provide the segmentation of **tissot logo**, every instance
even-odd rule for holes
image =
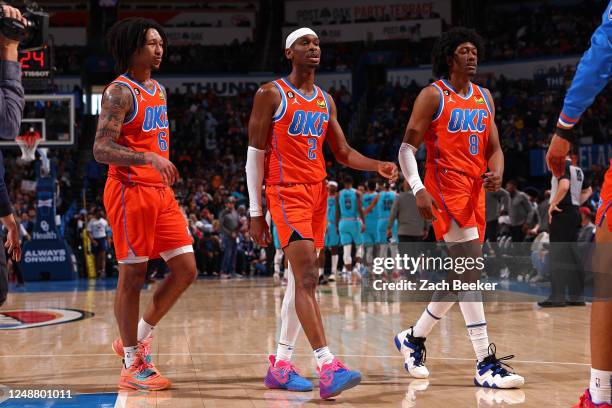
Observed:
[[[23,309],[2,311],[0,314],[0,330],[16,330],[67,323],[80,320],[94,316],[95,313],[74,309],[48,308],[40,309]]]

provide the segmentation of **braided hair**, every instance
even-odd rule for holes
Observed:
[[[132,55],[145,45],[146,39],[146,34],[149,29],[155,29],[160,35],[163,41],[164,54],[165,54],[167,45],[167,37],[163,28],[160,24],[153,20],[139,17],[130,17],[119,21],[112,26],[107,35],[108,46],[115,61],[115,68],[118,74],[125,72],[129,69]]]

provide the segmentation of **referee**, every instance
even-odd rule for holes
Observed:
[[[581,225],[581,219],[579,211],[580,206],[592,193],[592,189],[584,180],[584,175],[581,169],[575,165],[575,157],[566,156],[564,175],[558,178],[553,176],[551,180],[551,197],[549,210],[550,234],[550,247],[551,295],[547,300],[537,303],[542,307],[585,306],[583,297],[584,283],[583,268],[574,248]],[[568,291],[569,300],[566,302],[566,287]]]
[[[18,42],[5,37],[0,33],[0,139],[13,140],[18,133],[24,107],[24,92],[21,82],[21,69],[18,59]],[[21,250],[19,240],[19,229],[13,215],[6,185],[4,181],[4,168],[2,155],[0,152],[0,220],[7,230],[7,240],[5,246],[12,258],[17,262],[21,260]],[[6,259],[4,250],[0,250],[0,307],[6,300],[8,289],[8,273]],[[26,23],[19,10],[7,5],[0,5],[1,15],[5,18],[12,18]]]

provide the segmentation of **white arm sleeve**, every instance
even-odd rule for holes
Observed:
[[[398,155],[398,159],[402,172],[404,176],[411,188],[414,195],[415,195],[421,190],[425,188],[418,173],[418,167],[415,156],[417,148],[407,143],[402,143]]]
[[[249,192],[249,212],[251,216],[263,216],[263,212],[261,202],[261,197],[264,174],[264,163],[265,155],[264,150],[257,149],[249,145],[247,153],[246,171],[248,194]]]

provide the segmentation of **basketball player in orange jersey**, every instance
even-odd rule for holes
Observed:
[[[110,48],[115,59],[118,71],[122,73],[104,90],[93,152],[96,161],[110,165],[104,193],[104,203],[112,230],[115,249],[119,265],[119,277],[115,303],[115,313],[121,337],[112,343],[114,350],[124,361],[119,381],[119,388],[129,389],[162,390],[172,385],[153,365],[151,355],[151,334],[153,329],[195,279],[196,269],[191,237],[188,232],[186,219],[180,210],[171,187],[179,176],[176,168],[169,160],[170,138],[167,115],[166,92],[160,84],[151,78],[151,72],[159,69],[167,43],[163,28],[154,21],[140,18],[130,18],[117,22],[111,29],[108,36]],[[148,260],[161,257],[165,260],[171,272],[157,288],[141,320],[138,320],[140,291],[144,283]]]
[[[436,43],[432,52],[434,75],[441,78],[423,89],[416,100],[399,153],[399,160],[402,171],[414,194],[419,211],[424,218],[432,220],[437,239],[446,241],[450,256],[476,259],[482,256],[485,225],[485,191],[496,191],[500,189],[504,167],[504,158],[494,120],[495,110],[490,92],[470,81],[476,73],[479,53],[483,52],[483,40],[475,31],[463,28],[455,28],[443,34]],[[453,299],[457,297],[477,359],[474,383],[479,386],[497,388],[514,388],[524,385],[523,377],[507,371],[500,360],[495,355],[495,346],[489,343],[481,292],[463,292],[455,293],[438,291],[416,324],[396,335],[394,344],[404,356],[406,370],[414,377],[427,379],[429,372],[425,366],[425,339],[435,325],[455,303]],[[415,153],[424,139],[427,151],[425,183],[419,177]],[[474,267],[462,274],[451,273],[449,278],[472,282],[480,278],[481,269]]]
[[[315,293],[319,278],[317,268],[317,250],[323,249],[326,226],[327,190],[325,181],[326,175],[323,145],[326,139],[336,159],[345,166],[366,171],[376,171],[386,178],[397,179],[396,164],[366,158],[349,146],[338,122],[335,103],[330,96],[315,84],[315,71],[320,61],[321,51],[316,33],[308,28],[301,28],[288,35],[285,44],[285,54],[292,64],[292,71],[289,76],[263,85],[256,93],[249,124],[249,143],[246,168],[250,202],[251,235],[259,245],[267,245],[270,240],[268,227],[263,216],[261,201],[262,185],[265,181],[267,206],[276,225],[283,250],[289,262],[288,284],[283,302],[281,338],[276,356],[270,356],[270,365],[265,381],[266,387],[302,391],[312,390],[312,384],[298,374],[289,361],[301,324],[314,351],[320,377],[320,396],[324,399],[332,397],[362,381],[360,373],[349,370],[334,356],[328,347]]]
[[[591,329],[590,334],[592,367],[589,387],[584,393],[579,402],[574,408],[612,408],[612,286],[610,277],[612,273],[612,211],[612,159],[611,166],[606,172],[601,192],[596,222],[597,228],[595,239],[596,243],[592,263],[594,272],[594,297],[591,309]],[[590,48],[586,51],[577,67],[572,83],[565,96],[562,110],[558,119],[556,132],[552,139],[546,156],[548,166],[556,177],[562,176],[564,172],[565,158],[576,138],[573,129],[586,109],[593,103],[595,97],[606,87],[612,74],[612,7],[611,0],[604,11],[601,25],[593,32]]]

